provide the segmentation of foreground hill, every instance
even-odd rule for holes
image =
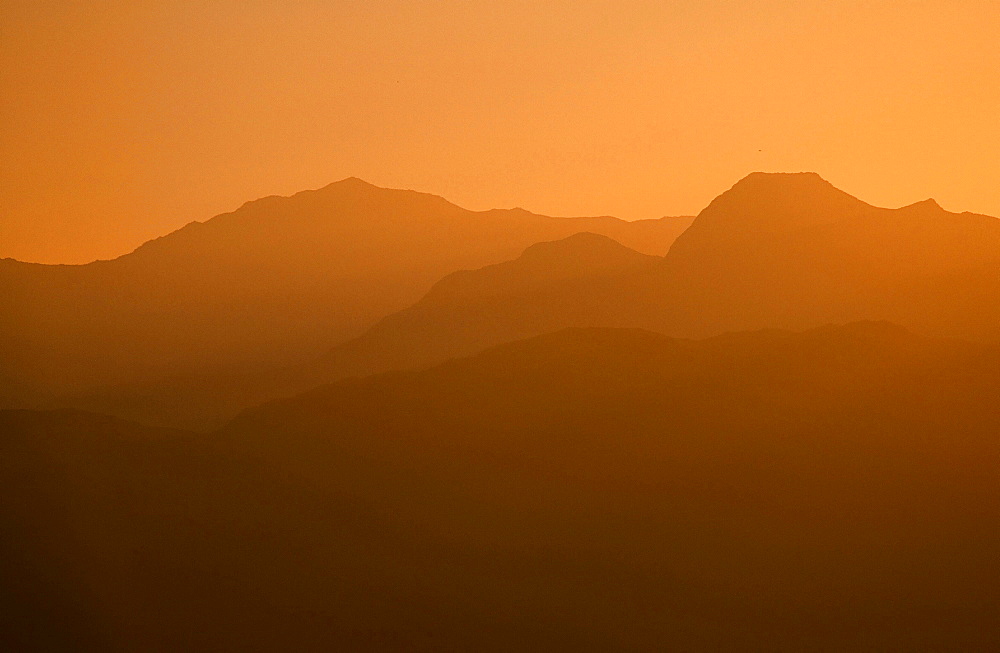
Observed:
[[[0,320],[0,338],[6,343],[0,361],[0,398],[10,405],[37,390],[68,390],[110,383],[135,382],[180,372],[203,372],[249,362],[286,362],[321,351],[359,332],[383,316],[415,302],[436,281],[453,270],[479,267],[512,258],[531,244],[587,231],[605,234],[641,251],[661,255],[690,222],[690,218],[668,218],[630,223],[613,218],[549,218],[518,209],[471,212],[430,194],[379,188],[354,178],[318,190],[258,200],[204,222],[195,222],[115,260],[76,266],[30,264],[0,259],[0,292],[6,305]]]
[[[997,621],[1000,483],[994,471],[1000,428],[1000,351],[980,345],[922,339],[889,324],[863,323],[796,334],[777,331],[736,334],[693,343],[638,330],[576,329],[518,342],[422,371],[344,381],[250,411],[219,432],[202,438],[145,429],[82,413],[0,412],[4,493],[17,508],[4,516],[7,587],[21,608],[14,633],[24,642],[91,644],[94,650],[992,650],[1000,643]]]

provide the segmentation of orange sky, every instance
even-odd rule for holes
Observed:
[[[629,219],[693,213],[751,170],[814,170],[846,191],[879,205],[897,206],[933,196],[946,208],[1000,215],[1000,3],[995,0],[660,0],[487,1],[457,0],[302,1],[253,0],[94,2],[4,0],[0,5],[0,255],[41,262],[80,262],[117,255],[192,220],[202,220],[264,194],[288,194],[354,175],[380,185],[431,191],[473,209],[515,206],[555,215],[612,214]]]

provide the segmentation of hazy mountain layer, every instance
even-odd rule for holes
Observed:
[[[664,299],[653,323],[669,334],[700,336],[730,330],[767,327],[800,328],[860,319],[888,319],[924,334],[989,339],[1000,336],[1000,219],[968,213],[949,213],[930,200],[898,209],[875,208],[839,190],[813,173],[789,174],[754,173],[714,200],[671,248],[665,260],[664,279],[647,292]]]
[[[875,208],[838,190],[814,174],[778,175],[754,174],[740,182],[705,209],[660,262],[646,260],[625,268],[613,268],[616,256],[605,238],[579,236],[548,245],[513,262],[447,277],[414,306],[384,319],[361,337],[333,349],[319,364],[334,376],[398,369],[474,353],[488,346],[572,326],[642,327],[675,336],[701,337],[754,328],[804,328],[863,319],[897,321],[922,334],[994,340],[1000,337],[1000,220],[986,216],[948,213],[931,201],[895,210]],[[573,282],[539,273],[541,269],[563,270],[569,260],[576,264]]]
[[[621,278],[657,269],[660,258],[638,253],[606,237],[583,232],[562,240],[532,245],[517,259],[476,270],[454,272],[438,282],[418,304],[384,319],[360,337],[344,343],[316,361],[293,366],[261,365],[216,374],[178,375],[150,383],[123,385],[60,399],[63,404],[119,415],[144,422],[204,430],[221,425],[245,408],[279,396],[287,396],[336,379],[431,365],[452,357],[473,354],[489,346],[574,326],[607,326],[609,307],[620,301]],[[623,313],[630,307],[618,304]]]
[[[774,331],[737,334],[694,343],[636,330],[570,330],[508,345],[423,371],[345,381],[251,411],[215,435],[192,437],[78,413],[0,412],[5,516],[4,588],[19,609],[10,622],[22,644],[48,640],[52,649],[97,650],[991,650],[998,645],[1000,484],[995,473],[1000,427],[1000,351],[984,346],[922,339],[891,325],[867,323],[795,334]]]
[[[0,290],[6,306],[0,318],[0,338],[5,344],[0,359],[0,398],[9,406],[38,388],[62,391],[112,383],[132,383],[182,372],[206,372],[249,363],[289,361],[320,352],[361,331],[381,317],[415,302],[437,280],[454,270],[479,267],[512,258],[533,243],[587,231],[607,234],[640,251],[662,255],[691,221],[690,217],[628,222],[612,218],[548,218],[519,209],[471,212],[429,194],[378,188],[356,179],[348,179],[318,190],[250,202],[234,212],[189,225],[117,259],[76,266],[26,264],[8,259],[0,261]]]
[[[149,423],[198,428],[216,426],[248,406],[340,378],[424,366],[477,352],[490,346],[574,326],[640,327],[675,336],[704,337],[731,331],[762,328],[807,328],[862,319],[895,321],[921,334],[1000,341],[1000,220],[986,216],[948,213],[931,200],[895,210],[874,207],[838,190],[815,174],[757,174],[745,178],[710,204],[662,259],[639,254],[605,237],[587,233],[531,247],[516,260],[448,275],[415,305],[387,317],[360,336],[337,346],[314,362],[292,366],[243,367],[220,374],[180,375],[147,383],[121,385],[63,399],[61,403],[116,414]]]

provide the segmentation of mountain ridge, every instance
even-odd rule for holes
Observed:
[[[451,357],[471,355],[487,347],[568,327],[637,327],[678,337],[703,338],[722,333],[772,328],[804,330],[824,324],[887,319],[921,334],[990,341],[1000,338],[1000,220],[987,216],[951,213],[926,202],[898,209],[877,208],[842,192],[815,174],[761,175],[750,175],[702,212],[662,258],[633,252],[601,235],[579,235],[527,246],[507,261],[445,273],[408,307],[385,315],[362,333],[298,364],[210,376],[187,376],[131,392],[120,389],[101,391],[82,405],[116,410],[138,406],[160,407],[147,414],[171,424],[205,428],[253,403],[343,377],[431,365]],[[790,184],[790,198],[778,203],[776,229],[759,231],[757,218],[770,220],[769,204],[746,199],[783,193]],[[827,213],[807,216],[800,227],[795,218],[809,213],[812,205],[798,200],[819,193]],[[184,389],[181,378],[187,378],[192,387]]]
[[[0,268],[0,287],[11,307],[0,321],[0,336],[17,347],[0,355],[0,378],[10,375],[41,393],[75,391],[98,385],[135,382],[173,374],[216,370],[256,362],[290,362],[307,358],[359,333],[384,316],[417,301],[438,279],[455,270],[476,268],[510,259],[532,243],[560,238],[582,231],[599,232],[661,256],[688,223],[685,219],[632,223],[612,218],[553,218],[522,212],[499,211],[471,212],[431,194],[377,187],[355,178],[285,197],[265,197],[203,222],[192,222],[115,259],[76,266],[57,266],[4,261]]]
[[[114,257],[81,263],[39,263],[21,260],[11,257],[1,257],[0,261],[10,261],[27,265],[82,267],[121,259],[135,254],[141,250],[143,254],[156,247],[158,242],[182,232],[186,235],[214,221],[224,222],[234,217],[245,217],[246,213],[278,203],[334,195],[348,195],[352,193],[373,196],[386,193],[400,197],[405,197],[452,210],[456,209],[479,215],[523,215],[554,220],[588,220],[611,221],[623,225],[638,223],[655,223],[661,221],[688,221],[694,216],[664,216],[660,218],[629,220],[610,215],[578,216],[550,216],[519,207],[476,210],[466,209],[436,194],[417,190],[378,186],[358,177],[351,176],[317,188],[297,191],[289,195],[272,194],[246,201],[233,210],[223,212],[203,220],[192,220],[177,228],[143,242],[131,250]]]

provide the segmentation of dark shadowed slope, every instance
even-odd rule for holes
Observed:
[[[99,650],[899,650],[994,650],[998,643],[1000,487],[996,474],[1000,361],[996,348],[919,338],[890,324],[867,323],[794,334],[776,331],[738,334],[697,342],[675,340],[643,331],[590,329],[561,331],[421,371],[345,381],[247,413],[219,434],[195,439],[141,432],[126,438],[105,418],[1,412],[5,496],[26,497],[4,521],[23,544],[25,523],[35,529],[15,560],[22,578],[44,577],[19,624],[42,624],[31,634],[91,632]]]
[[[0,379],[63,389],[110,382],[129,382],[184,371],[206,371],[240,363],[289,360],[320,352],[357,333],[381,317],[415,302],[437,279],[457,269],[474,268],[512,258],[532,243],[589,231],[607,234],[639,250],[662,255],[676,236],[691,223],[686,217],[628,223],[614,218],[548,218],[519,209],[470,212],[435,196],[411,191],[381,189],[354,178],[318,190],[261,199],[202,223],[195,222],[115,260],[76,266],[26,264],[7,259],[0,261],[0,292],[5,306],[0,318],[0,338],[5,343],[0,359]],[[3,388],[3,394],[14,396],[15,390]]]
[[[141,624],[151,616],[140,614],[142,603],[134,604],[141,592],[134,556],[149,545],[142,541],[142,527],[131,517],[150,513],[148,496],[144,498],[139,485],[147,485],[154,493],[166,483],[195,487],[174,473],[195,474],[188,449],[195,443],[181,432],[149,428],[105,416],[69,410],[46,412],[0,410],[0,491],[4,497],[0,525],[0,598],[5,609],[0,621],[0,648],[7,651],[120,651],[141,649]],[[187,502],[174,505],[186,516],[191,515]]]

